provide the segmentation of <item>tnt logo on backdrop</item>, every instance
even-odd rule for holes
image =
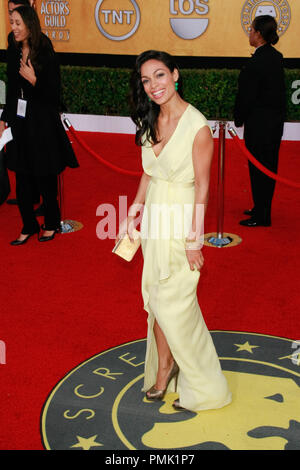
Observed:
[[[137,30],[139,26],[141,17],[139,6],[135,0],[126,0],[122,2],[122,8],[120,8],[120,3],[113,0],[98,0],[95,10],[95,18],[96,24],[101,33],[108,39],[115,41],[121,41],[130,38]]]

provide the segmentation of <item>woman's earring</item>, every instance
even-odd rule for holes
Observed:
[[[178,91],[178,82],[175,82],[175,90]]]

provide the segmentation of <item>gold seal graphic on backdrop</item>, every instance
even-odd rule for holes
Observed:
[[[289,4],[287,0],[247,0],[244,4],[241,15],[241,20],[242,26],[246,34],[248,34],[252,23],[255,17],[263,15],[269,15],[274,17],[277,22],[278,26],[278,35],[280,36],[285,33],[289,25],[291,17],[291,12]]]

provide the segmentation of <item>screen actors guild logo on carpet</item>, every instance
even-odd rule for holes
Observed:
[[[272,16],[276,19],[278,26],[278,35],[280,36],[285,33],[289,25],[291,17],[291,12],[289,4],[287,0],[247,0],[244,4],[241,15],[241,20],[242,26],[246,34],[249,34],[250,28],[253,21],[255,17],[263,15],[268,15]]]
[[[112,41],[122,41],[127,39],[134,35],[139,26],[141,18],[140,10],[136,0],[123,0],[122,4],[122,8],[120,8],[120,2],[113,0],[98,0],[95,10],[95,18],[96,24],[103,36]]]
[[[173,15],[170,19],[170,24],[173,31],[180,39],[191,40],[198,38],[206,31],[209,23],[208,19],[202,17],[207,15],[209,11],[208,0],[170,0],[170,15]]]
[[[141,390],[143,386],[146,340],[142,339],[130,342],[103,352],[89,359],[67,374],[51,392],[42,412],[41,427],[44,446],[50,450],[165,450],[169,449],[192,450],[300,450],[300,410],[298,405],[300,390],[299,342],[260,334],[224,331],[212,331],[211,335],[233,398],[232,403],[221,409],[195,412],[174,410],[172,404],[178,393],[167,393],[162,401],[150,402]]]

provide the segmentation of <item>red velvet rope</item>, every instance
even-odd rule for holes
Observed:
[[[68,120],[64,122],[67,126],[72,135],[83,148],[94,157],[103,164],[113,170],[119,173],[127,175],[136,176],[141,176],[143,172],[137,172],[124,169],[112,164],[101,157],[84,142],[77,134],[75,130]]]
[[[241,141],[234,130],[234,129],[231,128],[228,130],[233,139],[233,140],[238,146],[247,158],[254,165],[261,171],[271,178],[288,185],[293,187],[300,188],[300,183],[294,182],[286,178],[280,176],[274,173],[269,170],[254,158],[253,156],[248,150],[245,145],[243,141]]]
[[[280,176],[272,172],[255,159],[245,146],[244,142],[240,140],[236,133],[234,129],[230,128],[228,130],[234,141],[244,154],[248,160],[260,170],[268,176],[278,181],[293,187],[300,188],[300,184],[292,181],[286,178]],[[112,164],[101,157],[84,142],[77,134],[75,130],[69,121],[65,119],[65,123],[72,135],[83,148],[94,157],[103,164],[113,170],[119,173],[127,175],[136,176],[141,176],[143,172],[137,172],[123,169],[117,166]]]

